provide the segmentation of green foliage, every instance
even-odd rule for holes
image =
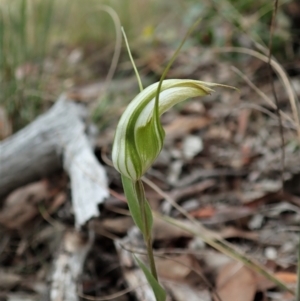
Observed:
[[[43,105],[42,95],[38,92],[42,90],[43,82],[42,78],[43,70],[43,60],[47,52],[53,15],[54,0],[37,0],[33,1],[27,0],[17,0],[15,1],[2,1],[0,4],[0,87],[1,91],[0,100],[0,104],[4,105],[8,113],[15,121],[16,127],[18,128],[31,121]]]
[[[193,15],[193,8],[201,12],[203,19],[201,23],[201,29],[195,35],[196,39],[199,41],[200,45],[215,47],[234,46],[244,46],[248,47],[250,41],[254,41],[264,45],[268,45],[269,33],[269,28],[272,16],[273,2],[265,0],[256,1],[244,0],[214,0],[205,5],[198,3],[191,7],[188,14]],[[277,20],[278,28],[275,33],[274,39],[276,42],[273,46],[273,53],[282,57],[285,52],[285,45],[289,42],[290,34],[288,25],[288,21],[282,11],[279,11]],[[290,0],[285,0],[280,3],[283,4]],[[247,41],[245,46],[245,41]]]
[[[155,295],[157,301],[164,301],[166,298],[166,294],[164,290],[158,282],[155,264],[153,256],[152,247],[151,234],[153,223],[152,211],[148,202],[146,199],[143,184],[141,180],[135,181],[128,178],[123,175],[121,175],[124,192],[128,202],[128,206],[132,217],[135,223],[142,233],[147,246],[148,258],[150,262],[151,272],[149,270],[139,259],[135,257],[140,267],[143,271],[148,281],[152,288]]]
[[[147,225],[144,225],[143,220],[143,216],[140,199],[144,197],[141,192],[139,194],[136,185],[137,184],[130,179],[122,175],[121,177],[124,190],[126,198],[128,202],[128,206],[132,217],[135,223],[143,234],[144,236],[147,234],[146,231],[148,228],[151,232],[153,221],[153,219],[151,209],[147,200],[143,200],[145,201],[145,211],[147,223]]]
[[[53,55],[54,46],[62,45],[86,47],[97,49],[113,48],[115,41],[115,30],[113,22],[108,14],[99,8],[103,5],[109,5],[117,12],[126,31],[130,37],[134,37],[132,44],[136,54],[141,55],[161,44],[170,44],[172,48],[178,41],[178,32],[183,29],[177,26],[183,20],[185,27],[189,27],[195,16],[202,16],[203,20],[194,35],[193,39],[189,39],[189,45],[197,43],[202,46],[219,47],[236,45],[241,47],[241,31],[245,33],[248,37],[257,41],[267,43],[272,6],[271,1],[261,0],[255,2],[248,0],[217,0],[200,2],[194,0],[167,2],[147,0],[140,3],[127,0],[89,0],[89,5],[83,5],[82,0],[1,0],[0,5],[0,87],[1,91],[0,100],[0,105],[4,105],[13,121],[16,130],[29,122],[49,105],[48,99],[54,100],[57,95],[63,91],[62,84],[55,84],[55,91],[49,87],[50,77],[49,72],[45,70],[45,58]],[[289,35],[283,13],[279,10],[278,17],[278,26],[274,38],[274,55],[284,56]],[[57,70],[55,76],[62,76],[61,83],[65,79],[64,66]],[[102,56],[103,52],[93,53],[93,58]],[[187,13],[178,15],[178,11]]]
[[[138,264],[143,271],[148,281],[152,288],[155,295],[157,301],[165,301],[166,299],[166,293],[165,291],[155,278],[153,276],[149,270],[142,261],[140,261],[135,255],[135,258],[138,263]]]

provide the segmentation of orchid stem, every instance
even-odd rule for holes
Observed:
[[[144,241],[146,245],[149,263],[151,272],[155,279],[158,280],[153,251],[152,243],[151,230],[151,226],[150,222],[146,213],[147,200],[146,198],[143,184],[141,180],[137,180],[135,184],[135,188],[137,195],[138,200],[140,204],[142,220],[143,222],[143,228],[144,226],[143,233]]]

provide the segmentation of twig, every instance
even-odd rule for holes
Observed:
[[[271,111],[260,105],[254,103],[244,102],[231,112],[231,114],[235,113],[235,111],[238,111],[242,109],[251,109],[259,111],[267,115],[274,120],[278,122],[278,118],[276,114],[272,113]],[[288,129],[292,129],[295,130],[296,128],[294,125],[290,124],[283,124],[284,127]]]
[[[231,69],[241,77],[242,77],[249,86],[250,87],[260,96],[274,109],[276,109],[276,106],[268,96],[251,81],[247,76],[234,66],[232,66]],[[297,125],[293,119],[287,114],[281,110],[280,111],[281,117],[292,123],[295,128],[297,128]]]
[[[297,130],[299,141],[300,139],[300,123],[298,111],[297,107],[296,96],[294,92],[288,77],[285,71],[279,63],[277,62],[272,58],[271,59],[270,64],[278,74],[285,88],[289,98],[290,104],[292,109],[293,117],[294,121],[297,126]],[[265,62],[266,63],[268,63],[268,57],[257,51],[251,49],[240,47],[224,47],[222,48],[214,50],[217,52],[232,52],[241,53],[256,57],[257,58]]]

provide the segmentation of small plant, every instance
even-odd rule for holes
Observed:
[[[166,293],[158,281],[152,246],[152,239],[151,235],[153,219],[151,209],[147,200],[141,178],[151,166],[159,154],[162,149],[164,140],[165,133],[160,121],[160,116],[174,105],[189,98],[208,95],[213,92],[212,88],[218,86],[223,86],[218,84],[186,79],[173,79],[165,80],[165,77],[170,67],[177,56],[184,42],[198,22],[196,22],[191,28],[170,61],[163,74],[159,82],[153,84],[144,89],[131,55],[124,31],[123,32],[130,57],[137,76],[141,92],[130,103],[121,117],[116,130],[112,153],[112,159],[115,168],[120,172],[123,186],[133,220],[143,235],[147,250],[150,270],[138,258],[137,261],[144,273],[154,292],[157,301],[164,301],[166,297]]]

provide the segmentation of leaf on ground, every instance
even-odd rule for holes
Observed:
[[[197,130],[199,130],[205,127],[211,123],[212,119],[208,117],[195,116],[191,116],[187,115],[189,116],[178,116],[173,122],[169,124],[164,127],[166,134],[166,140],[171,141],[174,139],[181,138],[188,134],[192,131]]]
[[[126,234],[127,231],[133,226],[133,222],[131,218],[129,217],[115,217],[111,218],[105,218],[101,221],[95,221],[96,225],[97,224],[95,232],[98,229],[100,229],[100,233],[99,231],[100,234],[102,229],[103,229],[110,232],[118,234]]]
[[[297,275],[296,273],[286,272],[278,272],[274,274],[276,275],[275,276],[281,280],[282,281],[288,284],[296,283],[297,281]]]
[[[154,216],[154,222],[152,234],[154,239],[163,241],[164,240],[172,240],[182,238],[192,238],[193,236],[192,234],[173,225],[159,218]],[[191,225],[190,221],[184,221],[188,226],[192,226]]]
[[[199,218],[211,218],[216,213],[216,209],[213,206],[209,205],[204,207],[203,207],[189,213],[194,217]]]
[[[231,238],[241,238],[256,241],[258,238],[258,233],[251,231],[247,231],[231,226],[230,226],[222,228],[220,235],[222,238],[226,239]]]
[[[255,277],[252,271],[247,268],[239,263],[233,262],[235,263],[230,263],[222,268],[218,274],[216,283],[217,291],[222,301],[253,301],[256,292],[257,286]]]
[[[166,283],[166,285],[171,294],[175,301],[211,301],[211,298],[209,290],[200,288],[199,287],[195,288],[194,287],[183,284],[178,285],[178,283],[168,282],[170,283]]]
[[[52,195],[45,180],[33,183],[29,184],[14,191],[5,199],[4,205],[0,213],[0,224],[10,229],[20,229],[28,222],[40,213],[39,212],[38,205],[42,202],[44,202],[50,199]]]
[[[254,211],[250,208],[238,206],[232,206],[226,205],[228,206],[220,206],[217,208],[215,208],[215,211],[213,215],[208,219],[207,223],[215,224],[228,222],[231,221],[240,221],[247,217],[251,216],[252,215]]]
[[[15,287],[22,281],[22,277],[20,275],[10,272],[2,270],[0,270],[0,287],[1,289],[10,290],[10,289]]]
[[[157,271],[160,276],[164,278],[175,280],[183,280],[190,274],[193,263],[191,256],[184,254],[179,256],[175,256],[171,258],[156,258],[155,260],[157,267]]]

